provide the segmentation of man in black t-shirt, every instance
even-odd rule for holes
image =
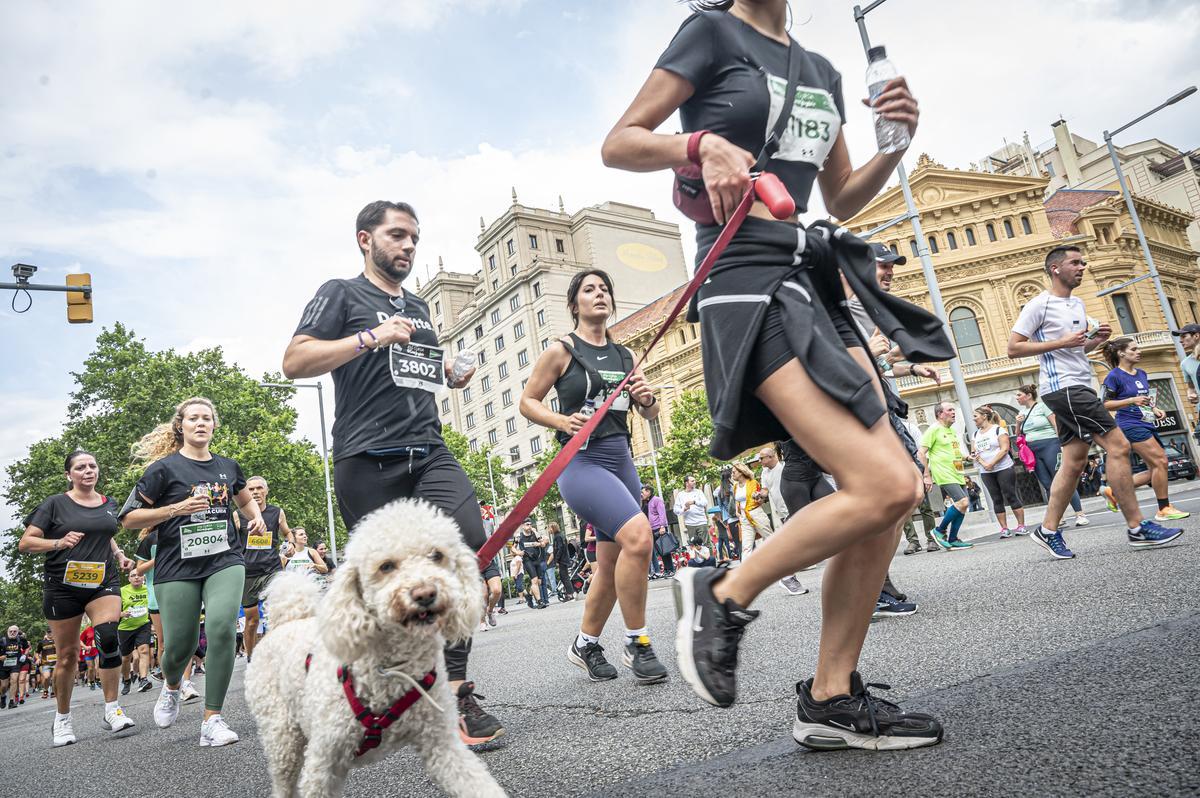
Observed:
[[[20,680],[19,674],[27,659],[30,647],[28,640],[20,631],[18,626],[13,625],[8,628],[6,636],[0,637],[0,709],[6,705],[10,708],[15,708],[18,703],[17,693]]]
[[[476,495],[467,475],[443,443],[435,396],[445,387],[463,387],[473,375],[473,369],[455,384],[425,301],[401,287],[411,270],[419,235],[417,215],[409,204],[379,201],[366,205],[356,219],[357,242],[364,269],[358,277],[326,281],[306,307],[284,357],[283,373],[291,379],[333,374],[336,406],[333,440],[336,491],[342,515],[348,529],[373,510],[399,498],[422,498],[455,520],[466,543],[476,551],[486,542]],[[445,656],[449,686],[458,699],[460,737],[468,744],[484,743],[504,734],[503,725],[479,706],[466,673],[470,643],[446,647]],[[484,580],[498,573],[493,563],[483,572]]]

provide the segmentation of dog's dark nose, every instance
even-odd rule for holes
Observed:
[[[437,598],[437,589],[431,586],[420,586],[412,589],[410,592],[411,599],[418,605],[422,607],[429,607],[434,604]]]

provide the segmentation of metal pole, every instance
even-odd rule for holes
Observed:
[[[927,243],[921,227],[919,213],[912,195],[905,167],[902,163],[896,168],[917,246],[917,250],[929,292],[934,314],[942,320],[947,335],[953,342],[954,338],[949,325]],[[965,429],[969,437],[973,437],[975,430],[970,399],[958,357],[949,360],[949,366]],[[871,46],[865,23],[865,15],[885,1],[878,0],[864,10],[854,6],[854,14],[865,53]]]
[[[1177,323],[1165,293],[1137,212],[1123,173],[1110,133],[1106,130],[1103,135],[1113,164],[1126,205],[1133,222],[1136,234],[1149,269],[1149,276],[1152,281],[1169,330],[1175,330]],[[1187,356],[1178,337],[1171,335],[1172,341],[1177,354],[1178,361],[1182,362]],[[1145,118],[1148,114],[1135,121]]]
[[[318,398],[321,433],[322,455],[326,497],[327,501],[328,535],[331,553],[335,566],[338,564],[338,558],[335,521],[332,496],[329,457],[327,447],[325,412],[323,401],[323,386],[319,381],[316,385]]]
[[[485,457],[488,468],[489,484],[492,494],[494,511],[499,509],[497,496],[494,484],[494,479],[492,466],[490,458],[490,449],[485,451]]]
[[[328,536],[331,553],[336,566],[338,560],[332,494],[327,443],[326,425],[323,401],[323,388],[321,382],[311,383],[276,383],[260,382],[258,386],[263,387],[286,389],[315,388],[318,393],[318,398],[321,433],[321,445],[327,509]]]

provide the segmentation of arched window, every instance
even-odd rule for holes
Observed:
[[[1026,216],[1022,216],[1021,221],[1023,232],[1024,234],[1029,235],[1033,232],[1030,219]]]
[[[975,246],[977,242],[975,234],[973,228],[966,228],[965,232],[967,244],[969,246]]]
[[[939,250],[938,244],[935,236],[929,236],[928,241],[930,250],[932,254],[938,254]]]
[[[1014,238],[1015,234],[1014,229],[1010,220],[1004,219],[1003,224],[1004,230],[1007,238]]]
[[[965,363],[975,362],[987,358],[983,343],[980,329],[975,313],[967,307],[958,307],[951,311],[949,317],[951,328],[960,360]]]
[[[912,257],[918,257],[919,255],[917,244],[914,238],[909,240],[911,253]]]
[[[986,223],[986,229],[988,236],[989,241],[993,242],[997,241],[997,237],[994,225],[991,223]]]
[[[950,250],[954,250],[958,249],[957,240],[954,232],[951,231],[946,233],[948,246]]]
[[[892,242],[888,245],[890,250],[894,254],[899,254],[897,242]]]

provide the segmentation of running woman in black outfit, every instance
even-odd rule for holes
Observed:
[[[453,385],[451,364],[446,362],[425,302],[401,287],[411,270],[420,230],[415,210],[406,203],[376,201],[361,209],[356,222],[357,242],[364,272],[352,279],[332,279],[324,284],[307,306],[283,359],[283,373],[290,379],[315,377],[332,372],[337,410],[333,431],[336,494],[345,524],[351,531],[362,517],[397,498],[422,498],[455,520],[467,545],[477,551],[485,541],[477,496],[465,472],[444,444],[434,396],[445,386],[462,387],[472,378],[474,369]],[[458,696],[459,734],[467,745],[488,742],[505,733],[502,724],[478,705],[473,683],[466,680],[470,643],[448,646],[444,651],[450,689]],[[485,581],[499,572],[494,563],[482,572]]]
[[[79,652],[81,622],[85,611],[93,624],[105,703],[103,727],[114,732],[136,725],[121,709],[118,698],[121,658],[117,627],[121,612],[120,579],[118,568],[129,571],[134,565],[114,541],[120,526],[117,519],[118,506],[109,498],[95,491],[100,472],[94,455],[80,450],[69,455],[64,463],[70,490],[46,499],[25,520],[26,529],[19,542],[20,552],[45,554],[43,598],[43,611],[57,646],[58,666],[55,670],[55,696],[57,708],[51,734],[54,748],[76,742],[70,709]]]
[[[745,628],[759,613],[745,609],[766,587],[807,566],[828,559],[822,595],[823,623],[815,676],[796,685],[799,698],[793,737],[813,748],[906,748],[934,744],[942,738],[941,724],[931,717],[909,713],[870,694],[857,671],[860,652],[904,516],[920,501],[920,480],[889,420],[881,387],[862,335],[847,314],[839,272],[845,275],[881,329],[913,360],[947,359],[954,354],[938,318],[879,290],[868,245],[824,221],[805,230],[797,220],[776,221],[762,202],[757,202],[698,294],[691,319],[700,319],[707,393],[714,424],[711,452],[723,460],[764,441],[793,438],[831,471],[841,489],[802,508],[764,546],[771,555],[748,558],[739,569],[686,569],[677,577],[678,603],[677,652],[682,673],[696,692],[710,703],[728,707],[736,698],[737,649]],[[819,181],[827,210],[840,219],[854,215],[884,186],[904,153],[876,154],[865,166],[853,170],[840,127],[845,122],[840,75],[827,60],[802,48],[788,36],[786,0],[716,0],[691,4],[698,11],[686,20],[631,105],[607,137],[602,154],[606,164],[636,172],[699,164],[717,224],[697,226],[699,261],[751,186],[750,171],[783,107],[790,75],[797,74],[795,100],[777,147],[765,150],[765,169],[779,178],[803,213],[814,181]],[[874,111],[915,131],[919,110],[903,79],[895,79],[875,98]],[[687,135],[664,135],[653,132],[678,109]]]
[[[649,519],[640,509],[641,485],[631,453],[627,415],[631,402],[645,419],[654,419],[661,410],[650,386],[640,372],[635,374],[584,446],[570,462],[557,481],[561,495],[570,508],[594,527],[597,539],[595,568],[578,635],[568,648],[567,660],[587,671],[592,682],[616,678],[618,672],[605,658],[598,640],[615,604],[619,602],[625,624],[623,662],[639,683],[647,684],[665,680],[667,673],[652,649],[645,619],[648,568],[654,545]],[[568,287],[567,302],[576,330],[546,349],[538,358],[520,401],[521,414],[535,423],[556,430],[559,442],[568,442],[634,366],[632,352],[611,340],[606,324],[616,308],[612,281],[606,273],[595,268],[575,275]],[[553,411],[542,402],[551,388],[556,389],[561,412]]]

